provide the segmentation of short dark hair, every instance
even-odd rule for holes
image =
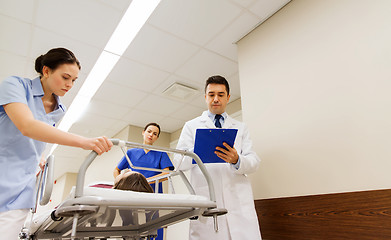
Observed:
[[[160,127],[159,124],[155,123],[151,122],[153,123],[149,123],[144,127],[144,131],[150,126],[156,126],[158,128],[159,132],[158,133],[158,138],[160,134],[161,129],[160,131]]]
[[[149,184],[145,176],[138,172],[128,171],[123,174],[119,180],[114,183],[113,189],[126,190],[141,192],[153,193],[154,192],[152,188]],[[129,174],[126,173],[131,173]]]
[[[73,53],[69,50],[65,48],[54,48],[50,50],[45,54],[38,57],[35,62],[35,70],[42,75],[43,73],[42,71],[44,66],[48,66],[51,70],[55,70],[58,67],[63,64],[77,64],[77,65],[80,71],[81,67],[80,63]]]
[[[228,96],[230,92],[229,84],[227,80],[223,77],[219,75],[209,77],[206,81],[205,88],[205,94],[206,92],[207,86],[210,84],[220,84],[225,85],[226,91]]]

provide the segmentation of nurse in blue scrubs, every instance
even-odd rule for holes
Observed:
[[[111,149],[112,143],[106,137],[88,138],[65,132],[55,128],[56,123],[62,118],[66,110],[59,97],[63,96],[71,89],[79,74],[80,64],[72,52],[64,48],[55,48],[38,57],[35,62],[35,69],[40,75],[33,79],[11,76],[0,82],[0,239],[17,239],[22,226],[30,208],[34,208],[35,202],[34,196],[35,186],[35,178],[39,161],[47,143],[53,143],[82,148],[88,150],[93,150],[99,154],[106,152]]]
[[[127,154],[133,165],[137,167],[142,167],[160,169],[171,170],[174,168],[171,161],[168,156],[167,153],[158,151],[144,149],[138,148],[132,148],[127,151]],[[142,132],[143,140],[143,144],[148,145],[153,145],[158,138],[160,134],[160,126],[156,123],[148,123]],[[113,174],[115,178],[120,174],[122,169],[130,169],[137,172],[141,173],[148,179],[150,178],[167,174],[156,171],[152,171],[136,169],[132,169],[128,163],[125,155],[114,170]],[[158,192],[162,194],[162,184],[160,181],[159,185]],[[151,184],[152,188],[155,189],[154,184]]]
[[[173,165],[168,156],[167,153],[163,152],[138,148],[132,148],[127,151],[127,154],[133,165],[137,167],[145,167],[150,168],[170,170],[174,169]],[[147,179],[150,178],[167,174],[155,171],[142,170],[136,169],[132,169],[129,165],[125,156],[124,156],[114,170],[113,174],[115,178],[120,174],[122,169],[130,169],[134,171],[138,172],[144,175]],[[160,134],[160,126],[156,123],[148,123],[145,127],[142,133],[143,137],[143,144],[148,145],[152,145],[158,138]],[[158,233],[157,240],[163,240],[163,229],[158,229]],[[161,181],[158,188],[158,192],[161,193],[163,192]],[[151,188],[155,189],[155,184],[151,184]]]

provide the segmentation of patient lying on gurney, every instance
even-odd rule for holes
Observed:
[[[140,173],[129,170],[131,169],[126,169],[121,172],[121,174],[116,177],[115,180],[114,184],[113,189],[126,190],[128,190],[140,192],[145,192],[152,193],[154,192],[152,188],[145,177]]]
[[[115,179],[113,189],[123,190],[127,190],[141,192],[153,193],[154,192],[152,188],[145,177],[140,173],[132,171],[129,169],[124,169]],[[131,211],[133,210],[119,210],[119,213],[123,221],[123,226],[132,224],[136,224],[133,222],[137,218],[133,215],[138,214]],[[146,221],[149,221],[157,217],[157,211],[150,211],[145,213]]]

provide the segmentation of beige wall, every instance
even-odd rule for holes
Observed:
[[[330,0],[326,1],[294,0],[265,23],[260,26],[238,43],[238,49],[243,109],[243,119],[249,126],[255,148],[263,160],[257,174],[250,175],[256,199],[276,197],[387,188],[391,188],[391,102],[390,98],[391,80],[391,13],[391,0]]]

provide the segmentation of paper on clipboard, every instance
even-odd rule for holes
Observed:
[[[196,132],[195,141],[194,152],[199,156],[203,163],[225,163],[225,161],[220,158],[214,153],[217,146],[224,148],[223,142],[225,142],[232,147],[234,144],[238,129],[226,129],[218,128],[216,129],[197,129]],[[193,165],[195,162],[193,159]]]

